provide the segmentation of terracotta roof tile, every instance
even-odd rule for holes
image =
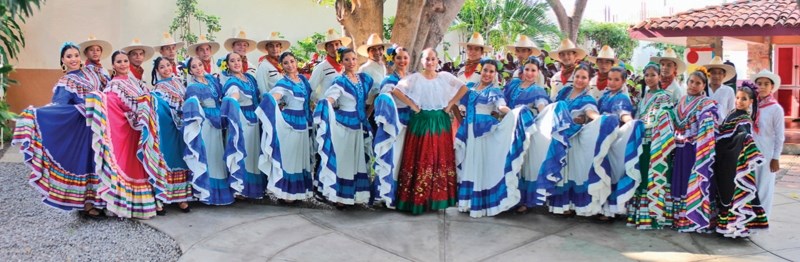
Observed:
[[[771,27],[777,25],[792,27],[800,27],[800,10],[798,10],[796,0],[741,0],[732,3],[728,3],[716,6],[708,6],[704,8],[693,9],[670,16],[666,17],[651,18],[644,21],[631,28],[632,30],[643,29],[678,29],[722,28],[761,27]]]

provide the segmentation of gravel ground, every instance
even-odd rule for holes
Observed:
[[[80,218],[76,212],[65,212],[47,206],[40,201],[39,194],[27,183],[28,169],[23,163],[0,163],[0,217],[0,261],[152,261],[175,261],[182,255],[178,244],[167,235],[133,220],[104,219],[97,221]]]

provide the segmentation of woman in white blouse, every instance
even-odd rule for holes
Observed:
[[[448,113],[467,91],[465,84],[448,72],[435,72],[438,65],[437,53],[429,47],[422,52],[423,72],[415,73],[401,80],[392,92],[400,101],[408,105],[412,109],[413,113],[409,122],[402,155],[400,174],[398,178],[397,209],[419,214],[429,210],[440,210],[455,205],[457,191],[454,149],[450,115]]]

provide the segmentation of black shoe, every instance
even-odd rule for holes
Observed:
[[[157,216],[165,216],[167,212],[167,211],[163,209],[161,210],[157,210],[156,212]]]

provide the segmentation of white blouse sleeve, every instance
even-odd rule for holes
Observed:
[[[334,84],[327,89],[324,95],[324,97],[328,98],[332,98],[334,100],[338,100],[341,95],[342,95],[342,87],[336,84]]]
[[[779,106],[774,108],[777,109],[775,113],[770,116],[772,119],[771,124],[771,128],[775,129],[775,143],[773,147],[773,159],[779,160],[781,155],[785,139],[785,129],[784,122],[783,118],[784,114],[783,108]]]

